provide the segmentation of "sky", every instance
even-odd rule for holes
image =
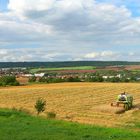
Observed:
[[[118,61],[140,61],[140,0],[0,0],[0,62],[33,61],[76,61],[89,60]]]

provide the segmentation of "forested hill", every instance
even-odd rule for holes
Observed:
[[[50,68],[59,67],[67,67],[82,66],[97,66],[95,67],[102,66],[116,66],[120,65],[118,66],[123,65],[140,65],[140,62],[135,62],[119,61],[68,61],[66,62],[0,62],[0,68],[6,68],[21,67],[44,67],[48,68],[52,67]]]

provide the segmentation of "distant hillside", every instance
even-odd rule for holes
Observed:
[[[66,62],[0,62],[0,68],[6,68],[21,67],[44,67],[48,68],[67,67],[82,66],[93,66],[100,67],[98,66],[102,67],[107,66],[128,65],[140,65],[140,62],[135,62],[119,61],[68,61]]]

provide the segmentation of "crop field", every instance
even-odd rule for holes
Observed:
[[[21,84],[27,84],[29,79],[28,77],[19,77],[15,79]]]
[[[128,65],[124,66],[109,66],[103,67],[87,66],[83,66],[67,67],[62,67],[50,68],[52,67],[48,68],[31,68],[29,71],[32,73],[43,72],[47,71],[48,72],[56,72],[54,71],[58,72],[56,71],[61,72],[67,72],[65,73],[72,72],[77,72],[77,70],[80,74],[83,70],[83,72],[88,72],[88,73],[97,71],[102,70],[109,70],[120,71],[125,70],[134,71],[138,71],[136,72],[140,71],[140,66],[138,65]]]
[[[44,117],[47,116],[47,112],[55,112],[57,116],[56,119],[82,123],[87,124],[91,124],[112,127],[120,127],[134,129],[140,131],[140,92],[140,83],[58,83],[56,84],[38,84],[22,86],[14,87],[0,87],[0,108],[14,108],[26,110],[35,116],[36,113],[34,107],[35,102],[38,98],[42,98],[46,100],[47,104],[45,113],[40,114]],[[116,100],[118,94],[125,91],[131,93],[134,97],[134,107],[133,109],[121,114],[116,114],[115,111],[120,108],[111,107],[110,104],[111,102]]]
[[[53,68],[34,68],[30,70],[31,73],[35,73],[41,71],[59,71],[63,70],[61,71],[66,70],[93,70],[97,68],[93,66],[80,66],[78,67],[67,67]]]

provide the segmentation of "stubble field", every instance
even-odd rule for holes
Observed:
[[[56,84],[37,84],[24,86],[14,87],[8,87],[0,88],[0,108],[14,108],[26,110],[35,115],[36,113],[34,107],[35,102],[39,98],[45,99],[47,103],[46,110],[41,116],[46,116],[48,112],[55,112],[57,116],[57,119],[64,120],[72,121],[82,123],[98,125],[104,126],[115,127],[126,127],[133,128],[139,131],[139,126],[136,125],[140,123],[140,113],[139,109],[140,99],[140,83],[58,83]],[[110,105],[111,102],[116,100],[118,94],[125,91],[131,93],[134,97],[134,108],[122,114],[114,114],[118,108],[112,107]]]

